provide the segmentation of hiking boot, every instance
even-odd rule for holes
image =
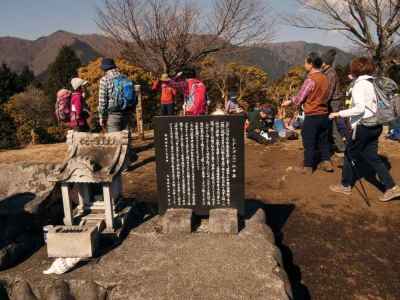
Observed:
[[[383,202],[387,202],[395,199],[396,198],[400,198],[400,187],[396,185],[396,186],[391,189],[386,191],[383,196],[378,199]]]
[[[312,175],[313,173],[313,168],[311,167],[295,167],[294,166],[293,171],[299,174],[306,175]]]
[[[334,169],[332,163],[329,161],[324,161],[319,164],[318,169],[323,171],[326,172],[330,173],[334,172]]]
[[[352,192],[351,191],[351,187],[346,187],[341,184],[336,184],[338,185],[332,185],[328,188],[333,192],[343,194],[349,196],[350,196]]]

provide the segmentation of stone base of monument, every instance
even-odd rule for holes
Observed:
[[[220,209],[211,209],[210,211],[208,228],[208,232],[212,233],[221,234],[219,233],[226,234],[237,234],[239,229],[238,220],[238,212],[236,209],[228,208],[222,208]]]
[[[192,229],[192,221],[193,213],[192,209],[168,209],[162,218],[161,223],[163,233],[171,234],[176,233],[191,233]]]
[[[234,299],[293,300],[289,279],[285,272],[280,251],[275,243],[271,230],[266,224],[268,217],[262,209],[249,212],[245,217],[245,225],[237,235],[229,234],[209,234],[207,230],[193,234],[158,234],[162,217],[155,215],[132,229],[122,243],[111,251],[107,251],[97,263],[87,263],[63,276],[48,276],[41,273],[50,264],[43,248],[14,269],[0,273],[0,292],[2,282],[8,292],[20,295],[29,294],[29,288],[36,295],[36,299],[112,299],[116,300],[137,299],[205,299],[209,300]],[[62,289],[63,297],[54,298],[56,290],[59,296]],[[27,280],[25,286],[19,286],[20,280]],[[149,211],[143,211],[143,216],[147,215]],[[208,220],[203,218],[205,225]]]
[[[161,231],[166,234],[181,233],[190,233],[193,231],[197,233],[201,232],[215,234],[238,234],[239,230],[239,217],[237,209],[229,208],[210,209],[208,218],[202,217],[195,215],[192,209],[181,209],[175,208],[173,209],[168,209],[165,214],[161,217],[160,222]]]
[[[100,223],[96,226],[57,226],[49,230],[47,237],[47,248],[48,256],[53,258],[64,257],[89,258],[95,256],[99,238],[99,229]]]

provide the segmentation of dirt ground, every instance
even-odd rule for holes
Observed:
[[[268,222],[275,234],[278,244],[284,256],[285,268],[290,277],[295,299],[354,299],[359,300],[374,299],[391,300],[400,299],[400,213],[400,200],[387,203],[379,203],[377,199],[380,193],[377,188],[364,181],[370,203],[369,207],[356,190],[351,197],[336,195],[330,192],[328,186],[339,181],[341,169],[332,174],[317,172],[310,176],[296,174],[289,170],[301,162],[302,152],[300,142],[295,141],[268,146],[257,145],[251,142],[246,145],[246,200],[257,200],[265,203],[268,216]],[[157,202],[154,153],[151,149],[139,152],[140,160],[136,168],[125,176],[125,195],[148,202]],[[57,162],[63,159],[66,148],[62,145],[32,147],[22,150],[0,152],[0,162],[27,160]],[[381,144],[381,154],[387,158],[391,165],[394,178],[400,183],[400,144],[386,141]]]

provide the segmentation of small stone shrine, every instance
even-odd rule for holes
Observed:
[[[187,232],[191,230],[189,220],[192,214],[210,216],[209,223],[218,232],[237,232],[238,214],[244,215],[244,116],[235,116],[168,117],[154,117],[157,172],[157,179],[159,199],[159,211],[167,219],[173,219],[177,221],[165,222],[164,227],[175,228],[179,231]],[[223,221],[215,222],[216,218]]]
[[[64,226],[57,226],[48,233],[48,249],[58,249],[57,254],[64,252],[55,245],[55,241],[62,239],[61,235],[65,236],[69,234],[77,236],[81,231],[83,240],[87,237],[87,245],[92,247],[96,240],[94,233],[115,237],[119,237],[131,209],[122,199],[122,183],[121,174],[127,164],[127,158],[129,143],[129,135],[128,131],[104,134],[94,134],[69,131],[67,136],[68,152],[68,158],[49,179],[60,184],[61,188],[64,212]],[[74,210],[71,199],[71,192],[73,188],[77,190],[79,203]],[[77,249],[76,253],[93,253],[93,249],[88,249],[84,251]],[[69,247],[69,257],[75,257],[70,253],[73,248]],[[84,242],[78,243],[83,246]]]

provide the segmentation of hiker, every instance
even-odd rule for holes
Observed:
[[[305,117],[302,129],[302,135],[304,150],[304,163],[303,167],[294,169],[303,174],[312,174],[317,162],[317,154],[320,154],[320,161],[319,168],[326,172],[333,172],[333,168],[330,159],[329,131],[331,122],[328,117],[329,113],[328,109],[327,100],[329,89],[329,82],[326,76],[320,71],[323,63],[321,58],[317,53],[313,52],[305,58],[305,68],[308,72],[307,78],[304,82],[298,95],[289,100],[284,101],[283,107],[293,104],[300,107],[303,103],[304,109]]]
[[[340,92],[339,79],[335,69],[333,67],[336,55],[336,50],[330,49],[321,56],[323,63],[322,67],[323,73],[327,76],[329,83],[329,91],[327,99],[328,107],[330,112],[338,112],[344,108],[343,98]],[[338,155],[338,156],[342,157],[345,150],[345,145],[344,138],[339,130],[339,123],[343,121],[339,119],[335,119],[332,123],[331,131],[330,136],[332,144],[332,148]]]
[[[71,81],[71,85],[73,89],[71,96],[71,111],[70,116],[69,127],[76,131],[83,132],[87,132],[89,129],[87,122],[87,118],[89,117],[88,111],[85,108],[85,103],[84,99],[85,97],[84,89],[88,82],[80,78],[73,78]]]
[[[226,104],[225,108],[225,112],[227,115],[231,114],[235,114],[243,112],[242,111],[237,100],[237,96],[232,94],[229,98],[229,99]]]
[[[160,99],[161,105],[161,116],[165,116],[174,115],[175,113],[175,97],[177,92],[176,91],[169,83],[171,80],[168,75],[169,74],[162,74],[161,79],[154,82],[152,88],[153,91],[161,91],[161,95]]]
[[[202,81],[196,78],[196,71],[193,69],[191,69],[186,71],[185,77],[187,78],[183,79],[180,77],[185,73],[179,72],[175,78],[168,82],[172,87],[181,91],[184,96],[184,105],[183,107],[184,115],[191,116],[196,116],[205,115],[207,112],[207,91],[206,87]]]
[[[372,75],[375,70],[375,66],[371,59],[363,57],[352,60],[350,68],[352,76],[356,79],[351,92],[352,106],[350,109],[342,110],[338,112],[331,113],[329,117],[333,119],[340,117],[343,118],[350,118],[352,133],[352,137],[347,144],[344,163],[342,171],[342,179],[340,184],[330,186],[331,191],[347,195],[351,195],[352,187],[354,186],[358,176],[357,171],[358,166],[361,162],[369,164],[377,174],[386,191],[379,199],[381,201],[389,201],[400,196],[400,187],[396,185],[386,166],[378,154],[379,138],[382,132],[383,125],[376,125],[366,126],[367,122],[376,116],[377,110],[377,98],[374,85],[371,81],[373,79]]]
[[[133,112],[135,107],[136,99],[132,81],[128,80],[126,76],[120,73],[113,59],[109,58],[103,58],[101,65],[101,69],[106,73],[100,80],[99,95],[99,104],[98,108],[100,120],[100,125],[108,131],[106,132],[115,132],[124,130],[128,128],[129,117]]]
[[[268,106],[264,106],[258,111],[249,112],[247,117],[246,124],[247,137],[261,144],[269,144],[272,142],[272,138],[270,137],[269,132],[273,127],[273,119],[271,120],[273,113],[272,109]]]
[[[216,116],[221,115],[225,115],[225,112],[223,108],[223,104],[220,102],[219,101],[216,105],[215,109],[211,114],[211,115]]]

